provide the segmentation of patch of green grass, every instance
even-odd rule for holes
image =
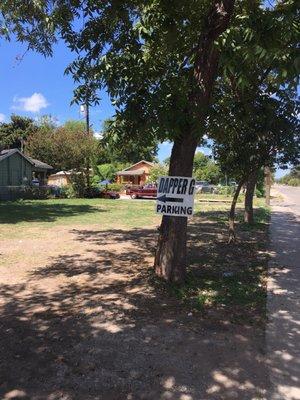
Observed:
[[[30,200],[10,202],[0,202],[0,234],[6,237],[26,231],[27,228],[48,228],[56,226],[75,225],[89,225],[96,224],[101,229],[130,228],[150,226],[154,226],[159,223],[160,217],[155,214],[155,201],[106,200],[108,199],[52,199],[50,200]]]
[[[242,308],[249,311],[264,307],[266,299],[266,293],[264,285],[264,279],[266,271],[265,266],[251,266],[246,270],[234,273],[228,277],[213,271],[208,271],[197,274],[189,272],[186,281],[184,285],[169,284],[168,288],[171,293],[181,300],[192,309],[202,311],[208,308],[213,307],[217,308],[220,307]]]
[[[241,226],[240,228],[244,231],[254,231],[264,229],[269,222],[270,220],[271,211],[270,208],[264,205],[262,205],[257,207],[254,211],[254,222],[253,224],[249,224],[245,223],[243,219],[243,214],[238,217],[239,223],[240,221]]]

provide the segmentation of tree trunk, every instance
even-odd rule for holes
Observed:
[[[160,228],[154,266],[156,274],[168,281],[177,282],[183,282],[185,277],[187,262],[187,252],[186,248],[187,236],[187,217],[179,217],[163,216]],[[197,145],[197,141],[190,132],[181,138],[175,139],[171,154],[169,176],[183,176],[188,177],[192,176],[193,162],[195,152]]]
[[[90,162],[89,158],[87,158],[85,170],[86,185],[87,189],[87,193],[86,193],[88,197],[91,195],[91,188],[90,171]]]
[[[244,183],[244,180],[240,180],[240,182],[239,182],[235,192],[233,198],[230,211],[229,214],[229,238],[228,243],[234,242],[236,238],[235,232],[235,228],[234,224],[235,220],[235,214],[236,204],[242,187]]]
[[[188,132],[183,132],[181,136],[175,139],[171,155],[169,175],[174,176],[183,176],[190,177],[192,174],[193,164],[193,160],[197,144],[201,138],[202,132],[210,103],[211,95],[217,72],[219,56],[218,51],[214,44],[215,40],[227,29],[233,12],[235,0],[224,0],[221,2],[213,2],[209,11],[197,45],[194,51],[195,58],[193,76],[191,80],[190,89],[188,95],[190,105],[187,111],[187,121],[193,120],[193,130],[190,125]],[[185,275],[187,263],[186,255],[187,225],[187,218],[183,217],[175,217],[163,216],[159,236],[158,245],[155,258],[155,270],[157,274],[168,281],[177,282],[183,282]],[[189,111],[192,111],[189,117]],[[195,113],[197,116],[195,120]]]
[[[271,180],[271,172],[269,167],[265,167],[265,202],[267,206],[270,206],[270,198]]]
[[[249,175],[246,187],[245,201],[244,220],[246,223],[253,224],[254,222],[253,204],[253,200],[256,182],[257,182],[257,171],[254,171]]]

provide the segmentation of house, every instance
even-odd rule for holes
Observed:
[[[123,184],[144,185],[147,181],[151,170],[154,166],[154,163],[143,160],[140,161],[121,171],[117,172],[117,183]]]
[[[46,184],[47,180],[47,176],[50,170],[53,169],[52,166],[23,154],[22,152],[17,149],[10,149],[0,151],[0,199],[6,199],[11,197],[7,194],[10,192],[10,188],[14,188],[14,192],[16,192],[15,188],[30,184],[34,178],[38,180],[40,185]]]
[[[60,187],[67,186],[72,184],[72,180],[74,183],[74,176],[79,175],[86,174],[86,168],[82,171],[78,171],[74,169],[67,171],[60,171],[54,174],[49,175],[48,178],[48,185],[51,185]],[[93,174],[93,170],[91,167],[89,170],[90,178]]]
[[[48,185],[52,185],[60,187],[67,186],[71,184],[71,172],[69,171],[59,171],[58,173],[52,174],[48,177]]]

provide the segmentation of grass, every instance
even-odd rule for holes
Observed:
[[[259,256],[266,248],[267,229],[270,211],[263,206],[264,199],[256,199],[255,225],[249,226],[242,222],[242,213],[237,215],[237,227],[241,242],[230,248],[226,243],[227,221],[230,204],[217,202],[195,203],[195,215],[189,224],[194,254],[185,284],[180,286],[176,285],[168,285],[154,279],[153,283],[162,287],[176,297],[191,310],[195,310],[203,312],[212,309],[230,309],[230,318],[234,320],[238,316],[239,321],[252,315],[263,317],[266,298],[265,282],[267,261],[264,257],[261,261]],[[31,200],[0,203],[0,238],[6,240],[19,238],[34,237],[42,237],[43,230],[54,229],[58,226],[96,225],[101,230],[144,228],[154,227],[158,225],[161,217],[155,214],[155,201],[141,200],[134,201],[126,200],[84,199],[53,199],[51,200]],[[225,238],[220,241],[220,237]]]
[[[267,251],[268,235],[268,227],[270,216],[270,209],[264,206],[264,199],[255,199],[255,223],[251,225],[243,223],[243,209],[237,209],[237,222],[236,226],[238,239],[238,243],[228,246],[225,239],[217,240],[215,234],[227,233],[228,208],[230,207],[226,204],[215,204],[209,203],[198,206],[196,215],[201,220],[209,222],[207,226],[196,223],[194,230],[205,229],[205,233],[197,233],[202,239],[194,255],[190,260],[186,281],[184,285],[168,284],[156,281],[156,284],[180,300],[190,311],[205,313],[211,311],[225,312],[228,316],[228,320],[235,323],[256,323],[263,324],[265,320],[266,302],[266,286],[268,255]],[[191,247],[197,247],[197,234],[192,236]]]
[[[24,229],[35,227],[41,229],[47,229],[61,225],[87,225],[94,224],[98,225],[100,229],[110,229],[115,227],[122,228],[131,228],[147,226],[159,223],[159,216],[154,213],[154,201],[138,201],[118,200],[96,199],[53,199],[49,200],[30,200],[10,202],[0,202],[0,235],[6,235],[10,232],[16,234],[24,232]]]
[[[216,202],[223,202],[221,201],[227,202],[231,202],[232,198],[232,196],[224,194],[219,194],[203,193],[199,193],[201,194],[196,194],[195,197],[196,201],[204,202],[206,201],[211,202],[209,201]],[[243,196],[239,196],[238,202],[244,201],[243,200]]]
[[[216,307],[237,306],[246,307],[253,310],[257,307],[264,306],[266,298],[266,294],[264,286],[265,273],[265,269],[262,264],[261,266],[250,266],[247,270],[238,272],[228,276],[221,273],[217,274],[211,271],[200,274],[189,273],[185,285],[181,286],[175,285],[170,285],[169,290],[177,297],[182,300],[192,308],[202,312],[207,307],[218,306]]]

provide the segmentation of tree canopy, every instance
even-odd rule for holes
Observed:
[[[100,142],[105,154],[106,161],[109,163],[135,163],[143,159],[149,161],[155,161],[155,156],[157,155],[158,147],[157,141],[153,138],[152,142],[150,141],[144,140],[144,136],[140,136],[135,133],[129,134],[126,129],[126,127],[116,126],[114,119],[108,119],[104,121]]]
[[[30,118],[12,114],[10,122],[6,123],[0,123],[0,149],[9,148],[18,148],[19,150],[23,149],[25,142],[29,135],[30,135],[37,131],[38,127],[34,120]]]
[[[98,141],[92,136],[86,135],[85,127],[84,123],[77,121],[67,121],[64,126],[57,127],[53,129],[47,125],[40,127],[40,129],[28,138],[26,148],[26,153],[35,158],[40,159],[53,166],[55,170],[62,170],[67,171],[72,169],[81,170],[86,167],[86,160],[97,155]]]

